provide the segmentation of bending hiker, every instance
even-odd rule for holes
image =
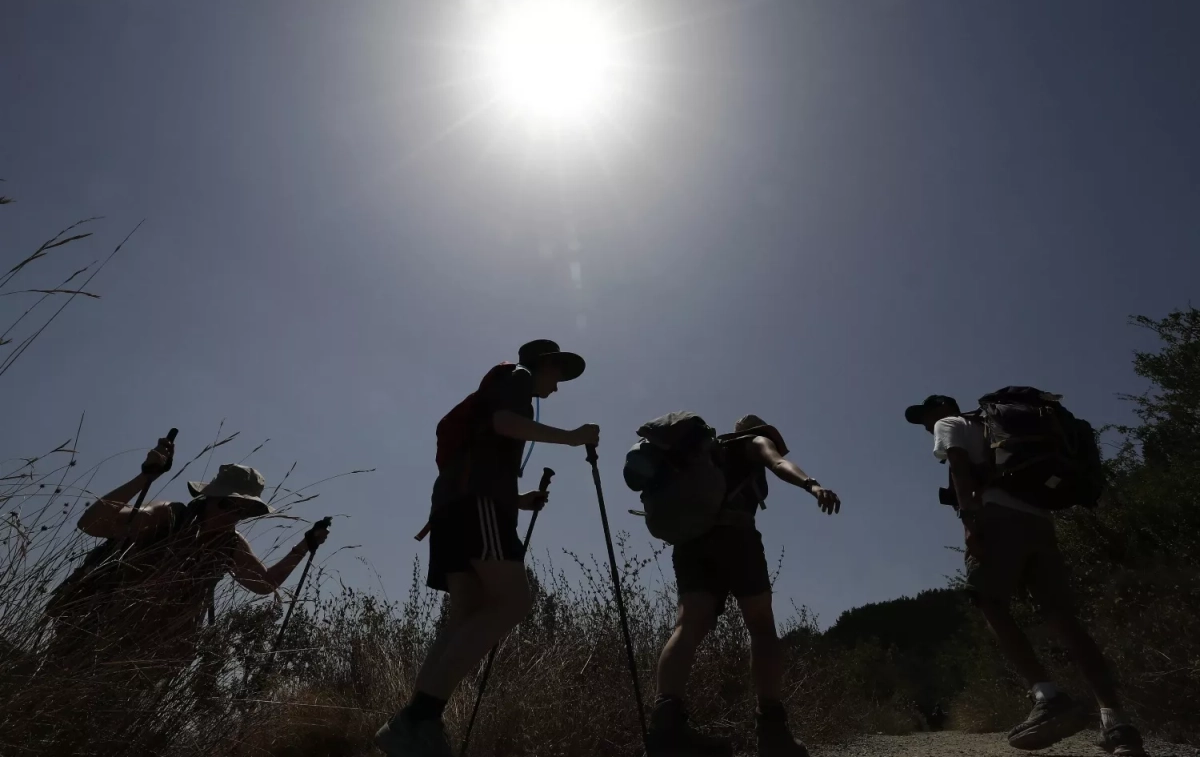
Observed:
[[[1034,705],[1028,717],[1009,732],[1008,739],[1012,747],[1028,750],[1043,749],[1087,727],[1087,709],[1054,684],[1009,610],[1010,599],[1017,591],[1028,592],[1052,630],[1067,647],[1101,707],[1102,748],[1115,755],[1144,755],[1141,736],[1123,713],[1104,655],[1074,613],[1066,569],[1057,544],[1052,511],[1075,505],[1095,506],[1103,491],[1103,474],[1092,428],[1066,411],[1053,396],[1028,387],[1009,387],[980,399],[981,410],[963,414],[955,399],[937,394],[906,410],[906,421],[923,427],[935,437],[934,456],[949,465],[950,487],[941,491],[940,502],[954,507],[965,527],[967,585],[973,602],[982,612],[1004,655],[1028,684]]]
[[[222,465],[211,483],[189,483],[191,502],[154,502],[136,510],[127,504],[170,466],[174,444],[163,438],[147,457],[138,476],[89,505],[77,524],[84,533],[108,540],[90,553],[83,566],[58,588],[46,611],[55,622],[57,650],[70,653],[85,645],[87,655],[104,660],[122,652],[127,640],[137,639],[139,666],[148,654],[186,664],[193,656],[195,636],[215,587],[226,573],[256,594],[268,594],[278,589],[304,557],[327,539],[327,530],[312,530],[277,563],[268,568],[256,556],[236,527],[242,519],[265,515],[273,511],[260,497],[266,483],[258,470],[240,465]]]
[[[478,390],[453,409],[438,425],[438,475],[432,494],[428,587],[450,593],[449,617],[435,640],[418,675],[410,703],[376,733],[375,744],[392,757],[450,757],[452,753],[442,726],[442,714],[449,698],[462,679],[478,666],[490,648],[524,619],[532,606],[525,570],[523,545],[517,532],[518,510],[540,510],[548,500],[545,492],[518,493],[522,449],[525,441],[578,446],[598,444],[599,428],[590,424],[568,431],[533,421],[533,397],[548,398],[562,382],[577,379],[586,366],[581,356],[561,351],[554,341],[539,340],[524,345],[519,352],[519,364],[501,364],[488,371]]]
[[[764,757],[801,757],[807,754],[804,745],[791,735],[782,701],[783,645],[778,636],[772,607],[771,584],[761,536],[755,526],[755,514],[767,498],[767,472],[810,493],[825,514],[840,512],[840,499],[785,457],[788,448],[777,430],[752,414],[737,421],[735,432],[714,440],[711,428],[693,414],[671,414],[643,426],[638,433],[645,438],[626,458],[636,469],[640,454],[659,455],[668,460],[678,476],[652,464],[642,469],[649,477],[639,482],[627,466],[627,482],[642,492],[650,532],[674,544],[672,559],[679,597],[676,628],[661,653],[657,673],[658,695],[651,715],[650,746],[653,755],[730,755],[731,743],[699,733],[688,725],[684,701],[686,685],[698,646],[716,624],[730,594],[737,601],[751,638],[751,671],[758,698],[757,725],[758,754]],[[709,522],[689,522],[696,513],[709,511],[708,503],[715,503]],[[681,511],[671,514],[671,500],[678,501]]]

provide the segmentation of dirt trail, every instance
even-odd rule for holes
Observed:
[[[816,747],[811,750],[814,757],[1020,757],[1022,753],[1050,757],[1091,757],[1104,754],[1094,745],[1099,733],[1086,731],[1047,750],[1025,753],[1009,747],[1003,734],[973,734],[950,731],[933,733],[919,733],[907,736],[870,736],[841,747]],[[1200,750],[1184,746],[1173,745],[1151,739],[1146,744],[1150,757],[1200,757]]]

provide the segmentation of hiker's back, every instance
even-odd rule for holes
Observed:
[[[468,494],[487,496],[499,502],[515,502],[524,442],[496,434],[491,418],[498,410],[508,410],[531,420],[534,416],[532,401],[532,375],[526,367],[510,363],[502,363],[489,370],[476,391],[470,394],[441,419],[437,427],[437,462],[439,473],[433,492],[433,507],[462,498]]]
[[[76,643],[82,638],[90,639],[91,647],[118,646],[125,640],[151,633],[160,641],[172,637],[187,639],[197,628],[214,587],[229,570],[234,533],[201,537],[198,526],[199,507],[177,502],[164,506],[170,509],[156,530],[141,535],[131,543],[123,539],[110,539],[94,548],[76,570],[56,588],[46,610],[64,642]]]

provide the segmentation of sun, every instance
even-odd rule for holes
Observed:
[[[576,124],[586,124],[610,105],[616,88],[617,58],[617,39],[609,24],[609,18],[593,5],[582,0],[529,0],[508,6],[498,19],[487,48],[489,75],[496,89],[495,94],[502,105],[534,126]]]

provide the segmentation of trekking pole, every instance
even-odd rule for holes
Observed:
[[[635,655],[620,583],[620,579],[607,516],[598,466],[598,457],[595,445],[587,445],[587,460],[590,464],[598,501],[609,559],[612,577],[621,626],[628,655],[628,659],[639,719],[643,745],[649,755],[647,724]]]
[[[267,674],[273,665],[276,654],[283,640],[289,622],[314,558],[316,549],[311,543],[311,538],[314,532],[320,530],[329,530],[333,519],[328,516],[315,523],[305,534],[305,539],[309,546],[309,554],[300,578],[269,655],[260,672],[260,676]],[[247,665],[242,687],[244,693],[250,677],[251,667]]]
[[[465,757],[474,725],[485,693],[487,682],[499,648],[499,642],[490,651],[480,682],[476,700],[469,723],[460,748],[460,757]],[[552,469],[545,467],[539,485],[539,491],[546,492],[555,473]],[[523,549],[527,551],[530,543],[534,527],[540,510],[534,510],[524,540]]]

